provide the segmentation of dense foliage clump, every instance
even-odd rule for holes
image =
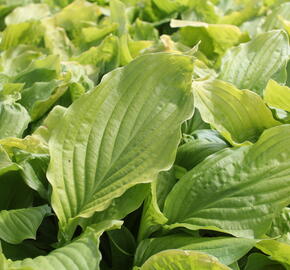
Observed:
[[[289,44],[290,24],[290,2],[281,0],[94,0],[0,0],[0,221],[0,270],[228,270],[290,270],[290,52]]]

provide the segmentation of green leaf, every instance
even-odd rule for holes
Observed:
[[[23,90],[21,100],[18,102],[21,104],[27,109],[31,117],[32,121],[37,120],[47,112],[53,105],[66,91],[68,87],[67,83],[61,81],[57,81],[53,80],[48,82],[36,82],[30,87]]]
[[[278,84],[277,82],[273,80],[269,80],[269,81],[264,92],[264,99],[266,103],[270,106],[285,110],[289,112],[290,112],[290,89],[289,87]]]
[[[13,79],[14,82],[19,83],[25,83],[25,87],[29,87],[33,85],[33,83],[38,82],[48,82],[58,77],[60,72],[60,60],[59,56],[55,55],[49,55],[47,57],[33,61],[29,66],[21,72],[18,73]]]
[[[140,57],[122,69],[117,70],[107,75],[98,87],[76,100],[66,112],[55,129],[49,143],[51,161],[48,171],[48,178],[53,188],[52,199],[52,205],[60,221],[61,230],[69,235],[73,232],[74,224],[79,217],[90,217],[95,212],[108,208],[113,199],[119,197],[129,188],[139,183],[153,182],[159,171],[167,169],[173,162],[176,150],[180,137],[180,125],[192,112],[192,94],[190,90],[192,71],[192,62],[190,57],[160,53]]]
[[[35,46],[27,45],[20,45],[15,48],[11,48],[7,50],[6,50],[1,54],[3,70],[4,73],[9,76],[14,76],[21,72],[25,69],[30,65],[32,61],[38,59],[42,54],[41,50],[34,47]]]
[[[153,7],[157,7],[158,10],[165,15],[169,15],[173,13],[181,11],[188,6],[189,0],[177,0],[173,1],[169,0],[152,0]]]
[[[247,263],[244,270],[285,270],[285,268],[281,265],[274,261],[269,259],[269,257],[259,253],[253,253],[249,255]]]
[[[21,137],[24,131],[27,127],[29,122],[31,120],[29,115],[25,108],[21,105],[17,103],[13,102],[1,102],[0,100],[0,139],[8,137]]]
[[[75,49],[72,43],[69,39],[64,29],[60,27],[57,26],[55,18],[49,17],[42,20],[41,23],[44,29],[44,43],[46,48],[48,48],[51,53],[55,55],[60,55],[63,59],[67,59],[71,56]]]
[[[135,265],[140,266],[151,256],[161,251],[169,249],[173,249],[192,250],[204,253],[211,255],[215,257],[222,263],[226,265],[230,265],[243,256],[251,249],[252,249],[257,241],[255,240],[239,238],[227,237],[208,237],[196,238],[187,234],[183,233],[175,234],[158,238],[147,239],[142,241],[139,245],[136,251],[135,256]]]
[[[0,45],[0,49],[4,50],[15,47],[20,44],[23,44],[38,45],[43,37],[43,28],[38,21],[31,21],[29,22],[25,22],[17,24],[12,24],[6,27],[3,33],[3,36]]]
[[[130,28],[130,33],[133,39],[136,40],[157,40],[159,35],[157,29],[154,28],[153,24],[143,21],[138,18],[137,18],[135,22]]]
[[[32,206],[33,196],[33,192],[26,184],[21,177],[20,173],[17,171],[10,171],[0,176],[0,210],[6,210],[23,208]]]
[[[13,162],[11,160],[8,154],[2,146],[0,144],[0,175],[5,174],[7,172],[12,171],[16,170],[15,171],[19,170],[19,166]]]
[[[121,1],[117,0],[111,0],[110,3],[110,9],[111,15],[110,20],[111,18],[112,23],[117,23],[119,26],[117,30],[117,34],[119,38],[120,61],[120,65],[125,65],[129,63],[133,59],[130,52],[128,45],[128,41],[129,37],[128,32],[128,22],[125,9],[125,6]]]
[[[268,235],[271,237],[279,237],[279,241],[288,243],[289,245],[290,243],[290,208],[287,207],[283,209],[280,214],[276,216],[272,223],[271,228],[267,234]]]
[[[181,250],[168,250],[156,254],[149,258],[142,266],[139,270],[161,270],[165,269],[188,270],[196,269],[201,270],[231,270],[228,267],[220,263],[215,257],[211,256],[201,253],[193,251]]]
[[[117,198],[113,200],[109,207],[105,210],[101,212],[96,212],[91,218],[87,218],[80,221],[81,228],[86,228],[90,224],[96,224],[104,220],[122,219],[126,217],[126,216],[140,207],[148,193],[148,184],[139,184],[132,187],[125,192],[122,196]]]
[[[7,242],[12,244],[16,244],[21,243],[25,239],[36,239],[36,232],[41,223],[43,219],[46,215],[50,214],[51,211],[49,206],[44,205],[38,207],[13,210],[8,210],[10,211],[4,210],[0,211],[0,238]]]
[[[171,20],[170,26],[174,28],[177,27],[181,28],[179,32],[180,43],[181,42],[190,47],[195,46],[200,40],[201,42],[199,49],[209,57],[213,57],[214,54],[223,55],[226,50],[238,44],[242,41],[248,38],[241,32],[239,28],[233,25],[219,24],[209,24],[202,22],[187,21],[175,20]]]
[[[287,34],[282,30],[276,30],[264,33],[257,36],[249,42],[242,44],[235,48],[230,49],[225,55],[222,60],[220,79],[230,82],[240,89],[250,89],[261,95],[269,79],[272,78],[278,77],[279,71],[283,76],[279,76],[279,82],[284,83],[286,80],[285,67],[289,58],[289,42]]]
[[[198,0],[196,1],[189,1],[190,9],[185,10],[181,15],[183,20],[200,21],[206,22],[209,23],[215,23],[218,21],[219,17],[218,11],[215,5],[209,0]]]
[[[138,235],[138,241],[144,239],[157,230],[164,224],[167,222],[167,218],[163,215],[162,211],[166,197],[177,181],[174,174],[174,169],[172,168],[171,170],[162,172],[159,173],[157,178],[150,186],[150,192],[144,203],[143,209]]]
[[[271,127],[279,125],[280,123],[274,119],[271,112],[260,97],[254,92],[247,90],[239,90],[231,84],[220,80],[210,80],[208,81],[194,81],[192,85],[194,91],[195,105],[198,109],[203,120],[208,123],[233,145],[245,145],[256,141],[264,130]]]
[[[90,3],[84,0],[78,0],[73,2],[69,5],[64,8],[59,12],[55,15],[56,25],[62,27],[71,33],[72,35],[73,36],[79,33],[78,30],[83,27],[89,25],[93,23],[96,23],[98,17],[101,15],[100,10],[97,6],[97,5]],[[75,31],[75,33],[72,32]]]
[[[276,240],[264,240],[256,244],[256,247],[266,254],[270,255],[272,259],[285,264],[289,266],[287,267],[290,267],[290,245],[285,243],[280,242]]]
[[[34,245],[33,240],[26,240],[28,241],[24,241],[20,244],[14,245],[15,244],[10,244],[4,241],[1,241],[2,252],[6,258],[8,258],[12,260],[20,260],[24,259],[28,257],[30,258],[34,258],[40,255],[46,255],[47,253],[41,249],[37,248],[38,247]]]
[[[11,269],[23,269],[36,270],[43,269],[44,265],[46,270],[70,270],[74,269],[91,270],[98,270],[101,257],[99,250],[99,238],[104,231],[110,229],[115,229],[121,226],[121,221],[107,221],[87,228],[87,230],[78,238],[74,240],[74,241],[63,247],[56,249],[46,256],[40,256],[33,259],[28,258],[22,261],[17,261],[13,262],[9,260],[8,264]]]
[[[287,146],[290,142],[290,125],[283,125],[266,130],[255,145],[232,150],[228,149],[220,151],[202,162],[190,171],[177,183],[169,194],[165,202],[164,213],[168,220],[168,228],[183,227],[194,230],[199,229],[207,229],[227,232],[236,236],[249,238],[260,237],[267,232],[275,215],[289,204],[289,173],[289,160],[290,152]]]
[[[199,163],[212,154],[221,150],[229,146],[228,144],[219,137],[217,133],[212,130],[201,130],[203,131],[207,131],[209,137],[203,137],[195,139],[190,140],[184,144],[179,147],[177,152],[175,164],[176,164],[190,170]],[[198,134],[202,132],[196,132],[196,133],[192,135]]]
[[[39,193],[41,197],[45,199],[49,199],[48,192],[48,183],[46,177],[46,173],[49,161],[49,154],[34,154],[21,150],[14,148],[13,150],[14,158],[17,163],[21,168],[20,173],[24,180],[27,185],[31,188]]]

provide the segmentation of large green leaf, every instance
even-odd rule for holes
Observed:
[[[9,211],[5,210],[0,211],[0,238],[9,243],[13,244],[17,244],[28,238],[32,239],[36,239],[36,232],[41,223],[43,219],[46,215],[50,214],[51,211],[49,206],[45,205],[39,207],[10,210]]]
[[[239,238],[229,237],[213,237],[209,238],[205,237],[200,238],[196,238],[187,234],[181,233],[162,237],[143,240],[139,245],[136,251],[135,256],[135,265],[140,266],[151,256],[163,250],[172,249],[193,250],[205,253],[214,256],[218,258],[220,262],[226,265],[230,265],[243,256],[256,244],[256,240]]]
[[[274,30],[258,35],[249,42],[229,50],[222,59],[220,78],[232,83],[240,89],[250,89],[257,92],[258,94],[262,94],[264,88],[270,78],[276,78],[280,82],[284,83],[287,77],[285,70],[286,65],[289,58],[289,43],[288,36],[283,30]]]
[[[289,175],[290,171],[289,167],[290,153],[288,146],[290,142],[290,125],[283,125],[266,130],[254,146],[243,147],[233,150],[223,150],[203,161],[184,176],[175,186],[169,194],[165,203],[164,212],[169,220],[169,228],[182,226],[194,230],[202,228],[228,232],[234,235],[244,237],[259,237],[266,233],[275,215],[290,203]]]
[[[200,112],[202,119],[218,131],[233,145],[249,144],[251,142],[255,142],[262,132],[266,129],[281,124],[274,119],[270,110],[259,96],[255,93],[248,90],[240,90],[236,88],[231,84],[220,80],[210,80],[208,81],[194,81],[192,85],[194,91],[195,105]]]
[[[264,99],[266,103],[270,106],[285,110],[289,112],[290,112],[290,88],[279,84],[273,80],[269,80],[269,81],[264,92]]]
[[[193,99],[190,89],[192,70],[192,61],[190,57],[160,53],[140,57],[122,69],[117,70],[107,75],[96,89],[84,95],[72,104],[56,127],[49,142],[51,161],[48,171],[48,178],[53,188],[52,199],[52,205],[60,221],[61,230],[73,232],[72,223],[77,221],[77,217],[91,217],[94,212],[106,209],[114,198],[120,197],[125,191],[136,184],[150,182],[155,179],[159,171],[167,169],[173,162],[176,150],[180,137],[180,124],[191,115]]]
[[[140,269],[141,270],[190,270],[194,269],[203,270],[230,270],[230,268],[220,263],[215,257],[211,256],[201,253],[193,251],[183,250],[168,250],[156,254],[151,257],[144,263]]]
[[[80,269],[85,270],[99,270],[99,264],[101,257],[99,250],[99,238],[104,231],[110,229],[115,229],[121,226],[121,222],[117,221],[107,221],[102,223],[88,227],[86,231],[78,238],[72,242],[65,246],[52,251],[49,255],[45,256],[40,256],[33,259],[29,258],[25,259],[22,261],[17,261],[13,262],[8,259],[8,269],[17,269],[22,270],[26,269],[33,270],[45,269],[46,270],[70,270],[74,269],[76,270]]]

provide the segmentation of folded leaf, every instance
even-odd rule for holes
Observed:
[[[270,78],[275,78],[284,84],[286,80],[285,68],[289,57],[289,42],[287,34],[282,30],[275,30],[258,35],[248,43],[242,44],[235,48],[230,49],[225,55],[222,60],[220,76],[221,79],[232,83],[240,89],[250,89],[261,95],[267,83]]]
[[[264,240],[256,244],[256,247],[259,249],[264,253],[270,255],[272,259],[285,264],[290,268],[290,244],[283,243],[276,240]]]
[[[249,255],[247,263],[245,267],[245,270],[285,270],[285,268],[283,266],[272,260],[268,257],[262,254],[258,253],[253,253]]]
[[[219,24],[209,24],[202,22],[171,20],[170,27],[181,27],[179,33],[180,41],[186,45],[191,47],[197,44],[201,39],[200,50],[210,57],[214,56],[213,53],[215,53],[219,55],[223,55],[226,50],[238,44],[243,40],[248,38],[241,32],[239,28],[233,25]]]
[[[16,244],[21,243],[25,239],[36,239],[36,232],[41,223],[43,219],[46,215],[50,214],[51,211],[49,206],[45,205],[41,206],[32,208],[27,208],[7,211],[5,210],[0,211],[0,238],[7,242],[12,244]]]
[[[186,174],[174,187],[166,199],[164,213],[168,218],[169,229],[180,226],[195,230],[200,228],[227,232],[242,237],[259,237],[267,232],[275,215],[290,203],[289,177],[290,173],[289,165],[290,153],[288,146],[290,142],[290,125],[283,125],[266,130],[255,145],[231,150],[223,150],[205,160]]]
[[[229,265],[240,259],[243,256],[254,246],[257,241],[256,240],[239,238],[229,237],[216,237],[206,238],[208,237],[197,238],[190,235],[186,234],[179,233],[163,237],[143,240],[139,245],[136,251],[135,256],[135,265],[140,266],[151,256],[163,250],[172,249],[193,250],[211,255],[217,258],[222,264]]]
[[[91,217],[94,212],[106,209],[114,198],[120,197],[125,191],[136,184],[150,182],[155,179],[159,171],[166,169],[172,164],[180,137],[180,125],[192,112],[192,96],[190,89],[192,70],[192,62],[190,57],[160,53],[140,57],[122,69],[117,70],[107,75],[96,89],[84,95],[74,102],[68,109],[55,129],[49,142],[51,161],[47,175],[53,189],[52,196],[52,205],[60,221],[62,231],[73,233],[72,223],[77,221],[77,217]]]
[[[228,267],[220,263],[215,257],[193,251],[184,250],[168,250],[156,254],[149,258],[142,266],[139,270],[161,270],[165,269],[184,270],[190,270],[194,269],[203,270],[231,270]]]
[[[215,132],[211,130],[208,130],[209,135],[210,139],[204,138],[199,138],[191,140],[182,145],[178,149],[175,164],[176,164],[190,170],[199,163],[207,157],[229,146],[228,144],[217,136]]]
[[[0,144],[0,175],[4,174],[9,171],[19,170],[19,166],[11,160],[8,154],[2,146]]]
[[[231,84],[220,80],[211,80],[207,81],[194,81],[192,85],[194,91],[195,105],[198,109],[203,120],[214,128],[233,145],[245,145],[256,141],[264,130],[271,127],[279,125],[280,123],[274,119],[270,110],[259,96],[255,93],[248,90],[240,90],[236,88]]]
[[[171,170],[162,172],[159,173],[157,178],[154,182],[150,184],[150,192],[147,197],[144,203],[143,209],[138,235],[138,241],[144,239],[157,230],[161,228],[161,226],[167,222],[167,218],[163,215],[162,211],[166,197],[177,181],[174,174],[174,169],[172,168]]]
[[[281,17],[287,20],[290,20],[290,3],[288,2],[289,3],[285,2],[287,3],[283,3],[275,8],[266,18],[266,19],[263,25],[263,30],[266,31],[267,31],[275,29],[283,28],[282,22],[279,19],[279,17]]]
[[[273,80],[269,80],[269,81],[264,92],[264,99],[266,103],[270,106],[285,110],[289,112],[290,112],[290,88],[279,84]]]

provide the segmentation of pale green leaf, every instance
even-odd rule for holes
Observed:
[[[285,2],[287,3],[283,3],[272,10],[272,12],[267,16],[265,21],[263,25],[263,30],[266,31],[270,31],[268,30],[283,28],[282,22],[279,19],[279,17],[281,17],[287,20],[290,20],[290,3],[288,2],[289,3]]]
[[[51,14],[49,8],[46,4],[30,4],[22,7],[18,7],[11,12],[5,19],[5,21],[6,25],[22,23],[28,21],[32,20],[34,21],[42,19],[49,16]]]
[[[289,42],[287,34],[282,30],[275,30],[269,32],[263,33],[257,36],[249,42],[242,44],[235,48],[230,49],[225,55],[222,60],[220,77],[221,79],[232,83],[240,89],[249,89],[255,91],[261,95],[269,79],[277,76],[277,73],[282,72],[283,76],[279,79],[283,84],[286,80],[285,67],[289,58]]]
[[[191,115],[193,99],[190,89],[192,70],[192,62],[191,57],[161,53],[159,54],[150,54],[140,57],[122,69],[117,70],[107,75],[98,87],[77,99],[66,112],[56,127],[49,142],[51,161],[48,171],[48,178],[53,188],[52,199],[52,205],[60,221],[62,231],[69,231],[71,235],[73,228],[72,223],[77,221],[77,217],[91,217],[94,212],[106,209],[114,198],[120,197],[125,191],[136,184],[150,182],[155,179],[159,171],[169,168],[173,162],[180,137],[180,124]]]
[[[144,263],[140,269],[141,270],[190,270],[194,269],[203,270],[231,270],[228,267],[220,263],[215,257],[205,254],[194,251],[182,250],[167,250],[156,254],[151,257]]]
[[[62,27],[68,31],[76,31],[80,28],[91,24],[92,23],[96,23],[97,19],[100,15],[100,10],[98,6],[94,4],[88,2],[84,0],[76,0],[69,5],[64,8],[59,12],[55,15],[56,25],[57,25]]]
[[[0,211],[0,238],[7,242],[12,244],[16,244],[21,243],[25,239],[36,239],[36,232],[41,223],[43,219],[46,215],[50,214],[51,210],[47,205],[39,206],[39,207],[19,209],[13,210],[4,210]]]
[[[275,215],[289,204],[289,178],[290,171],[289,162],[290,152],[288,146],[290,142],[290,125],[283,125],[266,130],[255,145],[231,150],[223,150],[205,160],[191,170],[177,183],[169,194],[165,202],[164,213],[168,218],[168,228],[183,227],[195,230],[200,228],[227,232],[242,237],[259,237],[267,232]]]
[[[273,80],[269,80],[269,81],[264,92],[264,99],[266,103],[270,106],[285,110],[289,112],[290,112],[290,89],[289,87],[278,84],[277,82]]]
[[[231,237],[207,237],[197,238],[184,233],[178,233],[180,234],[175,234],[158,238],[147,239],[142,241],[139,245],[136,251],[135,256],[135,265],[140,266],[151,256],[161,251],[169,249],[195,250],[216,257],[222,263],[226,265],[230,265],[243,256],[251,249],[252,249],[257,241],[252,239],[237,238]]]
[[[271,127],[279,125],[280,123],[274,119],[270,110],[263,101],[260,96],[253,92],[248,90],[239,90],[231,84],[220,80],[210,80],[208,81],[194,81],[192,85],[194,91],[195,105],[198,109],[203,120],[208,123],[230,142],[233,145],[245,145],[256,141],[264,130]]]

